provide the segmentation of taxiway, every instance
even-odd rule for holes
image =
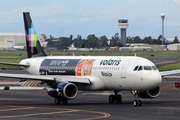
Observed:
[[[50,119],[57,120],[61,119],[66,120],[66,119],[71,120],[71,119],[76,120],[81,120],[79,119],[88,120],[103,119],[110,120],[108,119],[115,120],[127,120],[131,119],[136,120],[157,120],[161,119],[166,120],[179,120],[180,114],[180,89],[174,87],[174,82],[170,81],[163,81],[161,88],[162,88],[160,96],[154,99],[142,99],[142,107],[134,107],[132,103],[135,97],[128,92],[121,92],[123,100],[121,104],[108,104],[108,96],[110,93],[109,91],[103,92],[79,92],[78,96],[74,99],[69,101],[68,105],[55,105],[53,99],[47,95],[45,90],[30,90],[26,91],[18,90],[11,90],[7,91],[3,90],[0,91],[0,119],[6,120],[25,120],[23,119],[30,120],[48,120]]]

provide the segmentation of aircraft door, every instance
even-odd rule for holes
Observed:
[[[122,66],[121,71],[121,78],[124,78],[125,80],[126,76],[126,70],[128,66],[128,65],[130,62],[130,60],[126,61],[125,61]]]

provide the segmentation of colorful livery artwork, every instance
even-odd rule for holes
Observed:
[[[91,76],[92,67],[95,60],[93,59],[81,59],[78,63],[76,67],[76,76]]]
[[[94,59],[46,59],[41,63],[40,68],[40,70],[39,71],[41,75],[68,75],[85,76],[91,76],[92,67],[94,62]]]

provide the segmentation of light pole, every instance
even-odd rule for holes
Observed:
[[[161,14],[162,22],[162,44],[163,46],[164,36],[164,24],[165,14],[163,13]]]

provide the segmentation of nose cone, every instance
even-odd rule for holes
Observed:
[[[154,72],[150,74],[148,79],[149,83],[149,86],[153,88],[159,86],[161,84],[162,80],[162,78],[159,72]]]

